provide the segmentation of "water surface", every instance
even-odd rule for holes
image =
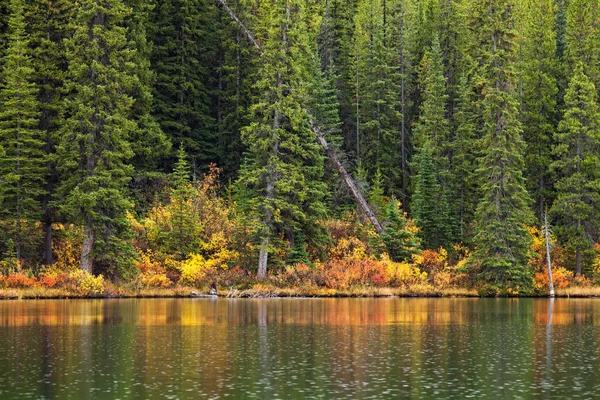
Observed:
[[[53,300],[0,302],[0,399],[214,399],[229,398],[262,399],[342,398],[353,399],[407,398],[497,399],[600,398],[600,299],[427,299],[266,299],[262,300],[160,299],[122,299],[118,300]]]

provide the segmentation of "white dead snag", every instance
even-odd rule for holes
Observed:
[[[318,143],[323,147],[329,158],[336,168],[354,197],[363,212],[368,218],[373,225],[375,229],[380,235],[385,233],[384,229],[359,189],[351,175],[346,171],[334,150],[328,144],[324,136],[317,125],[311,118],[310,123],[312,131],[316,134]],[[222,7],[228,12],[231,17],[240,27],[244,33],[262,55],[263,52],[262,47],[232,10],[227,5],[224,0],[217,0]],[[268,243],[263,246],[261,244],[261,249],[267,247]],[[306,109],[307,116],[311,114]],[[264,262],[266,265],[266,256]]]
[[[548,273],[549,282],[550,298],[556,297],[555,296],[552,273],[552,269],[550,253],[550,238],[549,227],[547,217],[547,211],[544,214],[544,229],[546,249],[546,253]]]

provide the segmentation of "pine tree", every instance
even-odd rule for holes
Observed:
[[[527,147],[525,159],[526,173],[529,191],[535,201],[535,214],[541,222],[546,206],[552,202],[553,196],[552,179],[550,175],[550,168],[553,135],[557,124],[557,111],[556,104],[558,92],[557,80],[558,76],[558,62],[556,56],[556,34],[554,30],[554,9],[553,0],[533,0],[528,5],[525,15],[523,38],[523,65],[522,69],[523,85],[523,134]]]
[[[411,256],[419,251],[420,243],[418,237],[407,228],[407,221],[405,216],[401,209],[400,203],[393,198],[386,204],[385,213],[385,222],[384,220],[385,233],[382,238],[389,252],[391,259],[395,261],[405,261],[410,260]]]
[[[554,153],[557,159],[552,165],[553,170],[559,175],[556,185],[557,197],[550,211],[557,217],[556,232],[560,239],[570,250],[575,252],[575,270],[578,276],[583,272],[583,256],[589,255],[594,241],[598,236],[598,217],[600,210],[600,111],[597,104],[596,90],[591,80],[584,72],[584,64],[580,61],[577,65],[565,95],[565,112],[555,136],[556,143]]]
[[[148,36],[153,43],[151,65],[156,77],[154,88],[154,114],[164,132],[174,145],[184,145],[198,166],[205,166],[216,160],[219,151],[215,134],[215,122],[212,114],[213,72],[214,64],[210,58],[216,51],[215,33],[217,9],[211,0],[165,0],[157,1],[153,9],[148,27]]]
[[[353,82],[355,94],[355,116],[357,124],[355,153],[370,175],[378,169],[383,173],[386,190],[393,193],[399,178],[393,166],[397,164],[398,130],[400,123],[399,104],[397,94],[399,90],[395,76],[397,69],[396,52],[393,46],[394,40],[388,21],[392,13],[387,1],[359,0],[355,22],[355,38],[356,53],[353,68],[355,78]]]
[[[567,7],[566,20],[567,24],[566,28],[568,61],[570,70],[574,70],[580,61],[584,64],[586,73],[597,88],[600,84],[600,4],[599,0],[568,0]]]
[[[473,93],[465,77],[461,77],[457,86],[458,90],[457,110],[454,115],[456,126],[454,137],[452,144],[451,176],[454,193],[452,197],[457,218],[458,230],[458,238],[465,243],[471,236],[470,229],[473,220],[477,202],[477,181],[475,173],[477,153],[476,146],[476,130],[477,126],[476,115],[474,111]]]
[[[26,255],[31,256],[31,249],[35,253],[35,248],[24,249],[28,238],[24,235],[26,227],[34,225],[41,215],[42,207],[40,199],[44,192],[45,158],[43,150],[42,134],[39,129],[40,106],[37,100],[38,91],[33,80],[34,74],[28,40],[26,35],[23,5],[21,0],[11,0],[10,4],[11,16],[9,20],[8,48],[3,59],[2,84],[0,91],[0,140],[3,150],[0,159],[0,204],[3,218],[10,221],[10,226],[5,228],[11,231],[16,251],[16,258],[21,261]]]
[[[431,142],[428,140],[423,146],[419,154],[419,171],[417,175],[411,210],[415,220],[416,225],[420,228],[419,235],[424,248],[431,249],[435,249],[449,244],[452,239],[452,226],[448,202],[447,191],[438,181],[437,177],[438,175],[432,150]]]
[[[522,139],[514,90],[515,74],[513,62],[515,51],[515,32],[511,29],[513,25],[512,6],[508,0],[481,1],[475,0],[472,5],[469,24],[471,30],[475,35],[473,53],[478,65],[478,79],[482,81],[483,137],[478,172],[481,178],[481,194],[476,213],[474,261],[480,266],[481,277],[500,290],[527,291],[531,285],[531,272],[528,268],[530,240],[525,224],[531,221],[528,196],[523,175],[524,164],[523,159],[524,144]]]
[[[194,189],[190,180],[190,165],[187,159],[187,155],[182,145],[178,152],[178,159],[171,177],[170,182],[172,187],[171,192],[172,232],[163,232],[165,235],[165,247],[170,252],[178,255],[181,260],[191,253],[197,252],[201,245],[200,238],[200,234],[201,225],[196,216],[194,204]]]
[[[27,9],[26,15],[32,53],[33,78],[39,90],[38,97],[41,112],[39,127],[43,134],[47,173],[44,185],[42,222],[44,235],[43,252],[43,263],[49,265],[54,262],[53,251],[53,235],[52,224],[58,221],[56,191],[59,184],[60,177],[56,169],[54,157],[56,151],[55,147],[64,124],[64,106],[63,101],[65,94],[64,81],[68,66],[68,61],[66,56],[65,41],[73,34],[70,22],[74,16],[74,4],[68,0],[57,0],[50,2],[42,0],[29,0],[26,5]]]
[[[68,115],[58,148],[59,167],[64,177],[60,190],[64,198],[62,208],[73,220],[83,224],[83,242],[80,267],[89,272],[105,272],[126,277],[131,273],[133,254],[130,238],[130,224],[126,216],[132,205],[126,197],[126,190],[132,171],[128,161],[132,156],[130,139],[138,127],[132,116],[133,99],[128,93],[137,86],[133,52],[128,46],[124,21],[129,12],[120,0],[83,0],[79,4],[75,21],[77,31],[69,41],[69,76],[68,87],[70,94],[66,102]]]
[[[293,235],[294,230],[301,228],[306,231],[324,211],[322,197],[325,188],[321,182],[323,170],[323,158],[315,141],[314,135],[309,126],[304,106],[310,83],[310,57],[314,54],[309,45],[309,37],[306,22],[306,6],[304,2],[293,3],[288,0],[272,0],[268,6],[263,7],[256,30],[263,39],[263,54],[259,61],[260,76],[255,86],[258,93],[252,109],[254,115],[251,124],[243,130],[242,137],[249,150],[247,167],[241,173],[241,184],[253,187],[255,194],[253,209],[261,222],[258,234],[260,245],[258,279],[264,279],[267,271],[268,254],[273,250],[272,243],[279,233],[287,237]]]

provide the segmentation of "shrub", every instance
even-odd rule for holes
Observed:
[[[425,282],[427,279],[427,272],[422,272],[417,268],[407,262],[394,262],[390,260],[386,253],[381,257],[381,261],[386,267],[386,271],[388,283],[392,286],[397,286],[408,285]]]
[[[447,261],[448,259],[448,254],[446,250],[442,248],[438,250],[424,250],[419,254],[413,255],[413,261],[415,265],[425,272],[432,278],[433,273],[444,270],[448,265]]]
[[[69,278],[69,274],[56,268],[45,269],[40,275],[39,280],[39,285],[44,288],[48,288],[63,287],[68,282]]]
[[[72,292],[82,296],[90,296],[102,294],[105,290],[104,279],[102,275],[96,277],[84,270],[79,269],[70,273],[68,282],[66,286]]]
[[[203,278],[210,266],[207,265],[207,262],[202,255],[196,254],[192,254],[187,260],[183,261],[180,265],[180,270],[181,274],[180,283],[184,285],[199,286]]]
[[[8,275],[4,281],[5,288],[29,288],[35,285],[37,282],[36,278],[20,272],[12,273]]]
[[[162,273],[146,272],[148,273],[142,273],[139,277],[140,283],[144,286],[148,288],[168,288],[172,286],[173,282],[168,278],[166,274]]]

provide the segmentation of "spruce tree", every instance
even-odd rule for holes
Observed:
[[[400,124],[400,109],[397,94],[400,89],[395,78],[397,67],[397,55],[394,46],[394,38],[388,22],[392,14],[392,9],[387,1],[361,0],[358,4],[355,20],[355,39],[356,53],[353,65],[354,79],[353,78],[355,111],[354,116],[357,124],[355,144],[355,153],[370,176],[378,169],[382,172],[387,192],[394,192],[399,178],[393,166],[398,163],[398,155],[395,150],[398,146],[398,128]]]
[[[556,56],[556,34],[554,28],[554,9],[553,0],[532,0],[528,5],[524,17],[522,78],[523,82],[523,107],[522,112],[523,134],[527,147],[525,159],[527,180],[529,191],[535,202],[534,210],[540,222],[543,218],[544,211],[552,201],[553,197],[552,178],[550,174],[550,168],[553,136],[557,123],[558,67],[558,62]]]
[[[565,95],[565,112],[555,136],[556,143],[553,154],[558,158],[551,166],[558,175],[558,180],[556,184],[557,196],[551,211],[558,220],[555,230],[561,241],[566,244],[567,248],[575,253],[575,270],[578,277],[583,271],[583,257],[590,254],[594,240],[597,240],[599,227],[598,218],[600,210],[600,113],[597,103],[596,90],[591,80],[584,72],[584,64],[580,61],[577,65]]]
[[[187,159],[187,155],[182,145],[178,152],[178,158],[170,180],[171,188],[171,202],[170,206],[172,222],[171,227],[171,232],[163,232],[165,249],[171,253],[177,255],[179,259],[183,259],[191,253],[197,252],[201,246],[200,235],[201,225],[194,206],[194,189],[190,179],[190,165]]]
[[[3,59],[2,84],[0,91],[0,141],[3,150],[0,159],[0,205],[3,219],[11,222],[4,228],[10,231],[15,247],[17,260],[23,260],[27,249],[27,256],[32,256],[32,248],[24,249],[29,237],[24,236],[26,228],[34,226],[41,215],[42,207],[41,200],[44,190],[44,179],[46,174],[42,135],[39,129],[40,106],[37,100],[38,90],[33,82],[34,74],[28,40],[26,35],[23,4],[21,0],[11,0],[10,4],[11,16],[9,20],[8,48]]]
[[[437,170],[432,150],[431,142],[428,140],[423,146],[419,154],[419,171],[417,175],[411,210],[415,220],[416,225],[420,228],[419,235],[424,248],[429,249],[435,249],[449,244],[452,238],[452,227],[447,195],[447,190],[439,183]]]
[[[219,152],[215,135],[214,117],[212,113],[213,77],[214,62],[210,59],[216,51],[216,17],[218,10],[211,0],[166,0],[155,2],[148,26],[148,35],[153,44],[151,59],[151,66],[156,76],[154,88],[154,114],[164,132],[174,145],[184,145],[198,166],[205,166],[216,160]]]
[[[251,104],[251,87],[252,81],[250,77],[255,58],[260,56],[250,41],[246,39],[242,30],[236,22],[232,20],[228,13],[224,10],[219,13],[218,36],[220,38],[218,56],[216,103],[216,128],[218,132],[218,142],[222,152],[221,165],[224,180],[236,180],[241,165],[245,148],[242,142],[240,132],[243,127],[248,124],[248,110]],[[251,23],[251,14],[248,10],[248,6],[241,1],[229,2],[228,4],[239,18],[246,24]]]
[[[244,142],[248,147],[248,164],[242,171],[240,185],[253,187],[254,193],[252,208],[261,222],[257,233],[260,241],[258,279],[265,279],[267,270],[268,256],[274,249],[273,242],[276,237],[282,235],[290,237],[296,229],[311,227],[323,212],[322,194],[325,188],[321,182],[323,170],[323,157],[319,152],[313,133],[308,124],[305,108],[310,80],[310,57],[314,54],[310,48],[306,22],[306,3],[286,0],[272,0],[269,5],[261,8],[262,13],[255,29],[263,39],[263,54],[259,61],[260,76],[255,85],[257,95],[252,109],[253,115],[252,122],[242,132]]]
[[[56,190],[59,186],[60,176],[56,168],[55,160],[56,144],[59,139],[60,132],[63,128],[65,115],[63,100],[66,92],[64,82],[68,67],[65,45],[66,41],[73,33],[71,21],[75,13],[74,3],[69,0],[57,0],[50,2],[42,0],[29,0],[26,4],[27,26],[32,52],[32,64],[34,71],[33,78],[39,90],[38,97],[41,112],[39,126],[43,134],[47,173],[44,186],[42,223],[44,235],[43,252],[43,263],[49,265],[53,263],[53,233],[52,224],[58,221]]]
[[[475,171],[477,160],[476,136],[477,120],[474,109],[475,105],[473,99],[474,95],[467,79],[463,75],[457,85],[458,98],[456,111],[454,117],[456,126],[451,150],[452,155],[451,164],[451,186],[454,192],[452,197],[458,226],[458,237],[460,241],[465,242],[471,238],[470,230],[473,220],[477,202],[477,181]]]
[[[134,156],[130,161],[134,168],[133,176],[129,184],[135,204],[137,214],[143,214],[150,209],[152,202],[156,200],[159,191],[164,188],[166,179],[165,161],[171,154],[171,142],[162,130],[153,113],[154,107],[153,87],[156,80],[156,74],[151,70],[150,60],[152,49],[152,43],[148,40],[147,28],[152,10],[152,3],[145,0],[124,0],[125,5],[131,8],[131,12],[125,20],[125,25],[127,29],[128,47],[135,51],[132,56],[132,62],[136,64],[135,75],[130,93],[134,100],[132,108],[132,117],[136,122],[136,128],[130,139]]]
[[[83,241],[80,265],[82,269],[95,273],[104,272],[128,278],[132,271],[133,252],[130,240],[130,224],[126,216],[132,205],[126,196],[127,184],[133,171],[128,161],[132,156],[130,139],[138,127],[132,116],[133,98],[128,94],[137,86],[133,51],[128,46],[124,21],[129,11],[120,0],[83,0],[79,4],[75,21],[75,33],[69,41],[69,74],[68,87],[70,94],[66,101],[68,115],[57,151],[59,159],[58,165],[64,177],[61,187],[63,199],[62,209],[73,220],[83,225]]]
[[[597,88],[600,84],[600,0],[569,0],[567,3],[566,25],[567,49],[569,68],[572,72],[580,61],[584,64],[586,73]]]
[[[413,142],[415,146],[412,169],[416,172],[413,181],[415,187],[411,209],[416,222],[420,229],[420,237],[425,248],[437,248],[453,241],[453,222],[449,211],[448,196],[450,192],[449,159],[449,122],[446,118],[446,105],[447,97],[439,41],[435,37],[431,49],[423,57],[420,76],[422,95],[421,113],[413,134]]]
[[[446,106],[448,99],[446,88],[446,82],[443,72],[442,58],[439,40],[436,36],[433,40],[430,50],[424,55],[421,63],[420,80],[422,95],[422,102],[418,121],[414,128],[413,139],[413,143],[417,152],[423,146],[425,142],[429,141],[432,148],[433,155],[436,159],[436,163],[439,169],[447,170],[447,160],[449,140],[449,122],[446,118]]]
[[[530,255],[530,239],[525,224],[531,221],[528,196],[523,175],[524,165],[523,161],[524,143],[522,139],[514,88],[515,74],[513,61],[515,53],[515,32],[511,29],[513,25],[512,4],[507,0],[496,0],[490,1],[475,0],[472,5],[469,24],[475,36],[473,42],[475,46],[472,50],[479,66],[477,78],[482,82],[483,137],[482,142],[482,153],[477,171],[481,180],[480,198],[475,217],[474,258],[481,271],[481,277],[500,290],[527,291],[531,286],[531,272],[528,267]]]
[[[405,216],[398,201],[392,198],[385,207],[385,219],[384,221],[385,233],[382,238],[388,250],[391,259],[395,261],[406,261],[410,260],[411,256],[419,251],[420,243],[418,237],[413,233],[407,229],[407,221]]]

